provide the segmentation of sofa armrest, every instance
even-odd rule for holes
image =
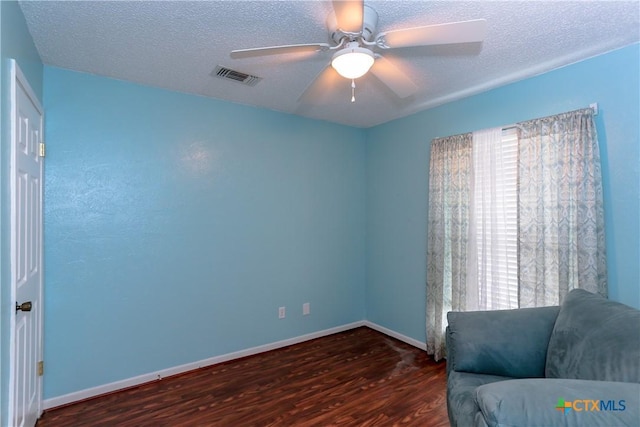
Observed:
[[[640,384],[635,383],[566,379],[520,379],[491,383],[476,388],[476,402],[488,427],[516,426],[598,426],[607,427],[640,425]]]
[[[448,323],[446,340],[447,344],[447,370],[496,375],[519,378],[544,377],[547,349],[549,341],[559,309],[556,305],[551,307],[528,308],[509,310],[462,312],[451,312],[447,313]]]

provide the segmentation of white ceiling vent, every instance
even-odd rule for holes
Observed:
[[[250,86],[254,86],[263,79],[260,77],[244,73],[234,70],[219,65],[212,71],[211,75],[230,80],[238,82]]]

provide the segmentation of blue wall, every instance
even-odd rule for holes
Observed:
[[[48,147],[45,192],[46,329],[45,344],[45,399],[167,368],[362,320],[364,316],[365,256],[365,144],[362,130],[54,68],[45,67],[45,104]],[[311,316],[302,316],[302,303],[311,302]],[[287,306],[287,317],[280,321],[277,316],[279,306]]]
[[[43,67],[30,35],[28,31],[24,17],[17,3],[12,1],[0,1],[0,49],[1,53],[0,78],[0,184],[0,425],[7,425],[8,401],[10,316],[14,316],[15,310],[11,298],[10,269],[10,215],[9,170],[10,138],[10,76],[9,59],[15,59],[37,97],[42,100]]]
[[[610,298],[640,308],[640,232],[639,228],[640,164],[640,98],[639,45],[634,45],[529,79],[457,101],[369,129],[367,133],[367,319],[420,341],[425,341],[427,199],[429,154],[430,142],[433,138],[499,126],[585,107],[594,102],[599,104],[600,113],[596,120],[599,136],[604,186],[606,231]]]

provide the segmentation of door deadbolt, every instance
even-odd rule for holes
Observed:
[[[18,304],[16,301],[16,312],[19,311],[21,311],[28,312],[32,310],[32,302],[30,301],[28,301],[21,304]]]

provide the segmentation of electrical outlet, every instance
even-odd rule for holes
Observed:
[[[280,319],[284,319],[286,314],[285,309],[285,307],[279,307],[278,312],[278,318]]]
[[[306,302],[308,303],[304,303],[302,308],[303,314],[304,315],[309,315],[310,313],[310,303]]]

